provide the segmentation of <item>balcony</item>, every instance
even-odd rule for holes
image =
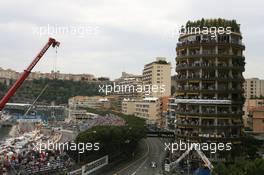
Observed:
[[[177,86],[176,91],[180,91],[178,92],[183,91],[200,91],[200,88],[198,87],[192,86],[194,87],[180,87],[182,86],[178,87]]]
[[[201,123],[200,124],[198,120],[186,119],[178,119],[176,123],[175,124],[179,126],[186,127],[195,127],[210,128],[214,128],[221,127],[219,128],[228,127],[243,127],[243,124],[241,123],[229,123],[227,122],[223,123],[223,122],[215,124],[214,122],[204,121]]]
[[[177,55],[176,59],[177,61],[180,60],[188,58],[194,58],[209,57],[225,57],[229,58],[231,57],[244,58],[244,56],[242,55],[238,55],[230,53],[225,52],[221,53],[222,52],[218,53],[214,52],[216,51],[212,51],[210,52],[204,51],[203,53],[199,53],[201,52],[186,54],[188,53],[184,54],[181,54]]]
[[[175,133],[176,139],[177,137],[180,138],[197,139],[208,140],[221,140],[225,141],[232,140],[240,140],[241,138],[241,136],[237,135],[230,135],[223,133],[199,133],[198,135],[198,131],[184,131],[178,128]]]
[[[243,93],[244,90],[241,88],[232,88],[220,87],[216,88],[215,86],[209,86],[200,88],[200,87],[195,86],[191,86],[187,87],[188,86],[182,87],[184,86],[180,86],[176,88],[176,92],[194,92],[211,93],[227,92],[230,93]]]
[[[212,81],[216,80],[221,81],[236,81],[243,82],[244,80],[245,79],[241,76],[237,76],[221,75],[217,76],[205,75],[200,76],[198,75],[193,75],[189,76],[183,75],[177,75],[176,77],[176,81],[180,81],[195,80],[199,80]]]
[[[202,109],[201,112],[198,108],[196,109],[185,109],[177,108],[179,109],[175,109],[175,113],[179,115],[183,115],[187,116],[188,115],[192,116],[211,117],[218,117],[216,116],[222,117],[239,116],[243,115],[243,112],[241,111],[236,111],[220,110],[216,111],[215,108],[210,108]]]
[[[200,114],[199,109],[194,110],[182,109],[176,109],[175,112],[177,114],[184,115],[188,115],[193,116],[191,115],[199,116],[201,113]]]
[[[179,49],[183,48],[187,46],[196,46],[205,45],[203,46],[211,45],[209,46],[214,45],[230,45],[241,48],[241,49],[245,49],[245,44],[240,41],[234,40],[228,41],[230,42],[226,41],[218,41],[218,42],[214,40],[203,40],[201,41],[189,41],[181,42],[177,43],[177,48]]]
[[[189,63],[191,64],[184,63],[176,65],[176,71],[183,70],[187,70],[204,69],[212,69],[227,70],[231,69],[236,70],[244,71],[244,66],[238,65],[234,65],[220,64],[216,65],[213,63],[205,63],[201,62],[203,63]]]

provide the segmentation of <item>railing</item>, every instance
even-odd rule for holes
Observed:
[[[201,133],[197,134],[199,133],[187,132],[175,132],[175,136],[178,137],[183,137],[187,138],[185,137],[192,138],[201,138],[216,139],[238,139],[242,137],[238,135],[233,135],[217,134]]]
[[[191,126],[206,127],[241,127],[244,125],[242,124],[237,124],[223,123],[219,124],[218,122],[218,124],[210,123],[201,123],[200,125],[199,121],[194,122],[190,121],[192,122],[184,121],[177,121],[176,124],[178,125],[187,126]]]
[[[180,70],[181,69],[189,69],[194,68],[192,69],[199,68],[207,68],[222,69],[236,69],[240,68],[243,69],[243,66],[241,65],[235,65],[221,64],[215,65],[217,64],[209,63],[210,64],[202,63],[194,63],[188,64],[182,63],[184,64],[180,64],[176,65],[176,69]]]
[[[175,109],[175,113],[178,114],[190,114],[205,115],[231,115],[229,114],[236,115],[241,115],[244,113],[240,111],[226,111],[220,110],[222,111],[217,111],[212,109],[199,111],[200,110],[189,110]]]
[[[197,87],[178,87],[177,86],[176,91],[233,91],[231,92],[238,91],[243,91],[243,89],[241,88],[232,88],[218,87],[219,88],[211,87],[201,87],[203,88]]]
[[[229,79],[240,80],[244,78],[241,76],[204,76],[206,75],[200,76],[190,76],[182,75],[178,75],[177,77],[176,75],[176,80],[180,80],[191,79],[202,79],[206,80],[213,79],[224,80]]]
[[[177,43],[177,47],[180,47],[188,45],[203,44],[233,44],[240,45],[244,47],[245,46],[243,42],[239,41],[232,40],[228,42],[229,41],[224,41],[208,40],[202,40],[200,41],[189,41],[181,42]]]
[[[178,54],[176,58],[176,59],[178,58],[191,57],[195,56],[196,57],[211,56],[216,56],[214,55],[220,56],[218,55],[223,56],[227,56],[240,57],[244,57],[243,55],[231,53],[225,52],[220,53],[209,51],[204,51],[201,53],[199,52],[193,53],[186,54],[188,53],[182,54]]]

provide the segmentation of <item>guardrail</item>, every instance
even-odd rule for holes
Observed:
[[[67,174],[70,175],[88,175],[100,169],[109,163],[109,159],[107,154],[106,156],[102,157],[101,158],[82,166],[82,168],[80,169],[75,170]]]

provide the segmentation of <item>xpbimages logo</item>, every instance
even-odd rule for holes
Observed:
[[[98,151],[100,148],[100,144],[98,143],[76,143],[72,142],[60,143],[56,143],[50,142],[49,139],[47,143],[39,142],[33,145],[34,146],[33,150],[37,151],[42,152],[46,150],[51,151],[55,150],[64,151],[78,151],[79,153],[83,153],[86,151]]]
[[[117,84],[114,82],[113,84],[99,85],[99,93],[103,93],[106,95],[108,95],[112,93],[144,93],[145,95],[149,95],[152,93],[164,93],[166,89],[166,85],[157,85],[153,84],[143,85],[123,84],[121,85]]]
[[[197,143],[186,141],[188,142],[184,142],[180,140],[179,142],[171,143],[164,143],[165,147],[165,151],[169,151],[172,153],[176,152],[177,151],[197,150],[206,151],[210,151],[210,153],[215,153],[218,151],[230,151],[232,148],[232,143],[212,143],[214,142],[209,143],[205,142],[201,143]]]
[[[185,27],[183,25],[179,31],[180,35],[190,35],[195,34],[195,35],[199,34],[206,35],[210,34],[211,37],[214,38],[218,35],[216,34],[222,35],[227,34],[225,35],[230,35],[232,32],[232,28],[230,27],[205,27],[207,26],[201,27]]]

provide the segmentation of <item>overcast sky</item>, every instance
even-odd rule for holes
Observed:
[[[31,0],[14,0],[8,1],[0,0],[0,67],[21,71],[26,67],[50,36],[54,37],[61,42],[61,46],[58,50],[57,57],[54,49],[50,49],[46,55],[36,67],[34,71],[50,72],[56,66],[59,71],[66,73],[89,73],[99,76],[105,76],[113,78],[119,77],[122,71],[137,74],[141,74],[144,64],[151,62],[156,56],[165,56],[172,64],[175,69],[175,47],[177,42],[178,32],[179,28],[189,20],[195,20],[203,18],[217,18],[236,19],[241,25],[241,29],[243,36],[243,40],[246,46],[245,57],[246,55],[246,68],[245,77],[257,77],[264,78],[264,52],[263,48],[264,44],[264,2],[261,0],[223,0],[219,1],[205,0],[200,1],[196,0],[83,0],[47,0],[43,1]]]

